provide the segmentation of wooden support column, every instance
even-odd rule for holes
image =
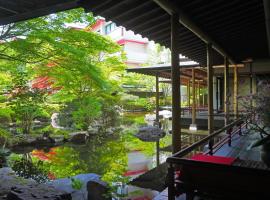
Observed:
[[[224,121],[226,126],[229,122],[229,114],[230,104],[229,100],[230,102],[229,95],[230,97],[229,92],[229,63],[227,58],[225,56],[224,61],[224,116],[225,114]]]
[[[196,124],[196,95],[195,80],[195,70],[193,67],[192,72],[192,124]]]
[[[198,79],[198,103],[197,104],[199,109],[200,107],[200,81]]]
[[[207,81],[208,89],[208,133],[209,135],[213,133],[214,129],[213,122],[214,124],[213,107],[213,71],[212,50],[212,46],[209,42],[209,44],[207,44],[207,73],[208,77]],[[209,142],[209,146],[210,154],[212,154],[213,146],[213,140],[210,140]]]
[[[187,94],[188,108],[188,113],[190,113],[190,80],[188,80],[187,85]]]
[[[234,102],[234,111],[235,119],[239,118],[238,117],[238,98],[237,100],[238,92],[238,69],[236,65],[234,68],[234,96],[233,94]]]
[[[171,72],[172,82],[172,143],[173,153],[175,153],[181,150],[181,133],[180,120],[181,116],[180,97],[180,76],[179,55],[179,48],[178,50],[179,43],[178,41],[179,33],[178,29],[180,25],[179,22],[179,15],[175,13],[174,12],[171,16],[171,62],[172,68]]]
[[[216,110],[218,114],[219,106],[219,100],[220,96],[219,93],[220,83],[220,79],[216,77]]]
[[[159,91],[159,76],[157,72],[156,77],[156,127],[157,125],[160,129],[159,114],[159,98],[160,100]],[[160,156],[159,157],[160,152],[159,143],[159,139],[156,143],[156,165],[159,166],[160,162],[159,158]]]
[[[205,106],[205,91],[203,91],[202,96],[202,105],[204,109]]]
[[[255,86],[256,86],[255,82],[255,78],[253,72],[253,66],[251,61],[250,66],[250,95],[252,95],[256,93],[256,89]],[[254,106],[254,102],[251,98],[250,102],[250,106]]]

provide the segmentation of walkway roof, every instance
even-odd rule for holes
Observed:
[[[188,81],[190,81],[192,77],[192,69],[190,68],[195,68],[197,67],[197,69],[195,69],[195,79],[198,83],[199,80],[201,86],[206,86],[207,84],[207,72],[203,69],[199,67],[198,66],[199,65],[188,65],[189,68],[188,69],[186,65],[185,68],[180,65],[180,69],[179,67],[180,72],[180,76],[181,84],[187,85]],[[160,77],[168,79],[171,79],[171,66],[169,65],[157,65],[155,66],[139,67],[133,68],[129,68],[125,70],[128,72],[132,72],[147,75],[154,76],[158,75]]]
[[[267,35],[270,39],[269,0],[217,0],[213,1],[205,0],[115,0],[52,0],[48,1],[44,0],[8,0],[10,1],[0,0],[0,24],[4,24],[36,17],[63,10],[79,7],[83,7],[88,11],[92,11],[95,15],[99,15],[111,20],[148,38],[168,47],[170,46],[170,14],[173,12],[178,12],[180,16],[180,20],[179,27],[180,31],[179,52],[204,66],[206,65],[206,47],[205,42],[211,42],[216,50],[214,53],[214,65],[223,64],[223,58],[220,54],[226,55],[233,61],[240,62],[248,58],[256,59],[269,57],[269,53],[267,43],[270,47],[269,39],[267,42]],[[269,28],[268,35],[265,27]]]

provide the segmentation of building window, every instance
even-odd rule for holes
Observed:
[[[116,24],[115,23],[111,23],[105,26],[105,33],[106,35],[110,33],[116,28]]]

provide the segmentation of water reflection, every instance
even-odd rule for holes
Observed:
[[[154,156],[149,155],[149,148],[146,156],[145,152],[137,151],[130,151],[127,148],[126,142],[124,137],[117,136],[113,138],[101,138],[99,137],[91,138],[87,144],[83,145],[66,144],[62,146],[50,148],[46,150],[42,149],[36,149],[27,154],[29,161],[27,165],[24,159],[26,154],[21,155],[17,154],[12,154],[10,157],[10,164],[17,173],[21,176],[38,180],[40,182],[55,179],[68,177],[86,173],[95,173],[102,176],[102,180],[107,182],[112,185],[116,183],[122,184],[122,187],[118,187],[118,193],[129,194],[131,200],[132,199],[142,197],[145,199],[151,199],[156,193],[150,190],[129,186],[127,188],[125,184],[132,178],[136,177],[146,172],[154,166]],[[42,178],[34,176],[27,176],[30,174],[36,174],[41,176]],[[35,169],[35,173],[30,171]],[[153,148],[153,154],[155,149]]]

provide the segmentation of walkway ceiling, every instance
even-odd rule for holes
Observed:
[[[5,24],[40,16],[55,12],[78,7],[83,7],[87,11],[93,12],[96,16],[100,15],[112,21],[161,44],[170,47],[170,15],[155,2],[167,2],[179,11],[184,11],[186,16],[206,35],[214,41],[213,44],[218,44],[235,62],[240,62],[248,58],[257,59],[269,57],[264,7],[263,0],[216,0],[214,1],[206,0],[126,0],[52,0],[48,1],[44,0],[8,0],[0,0],[0,24]],[[206,44],[200,38],[186,27],[179,23],[179,28],[180,32],[179,37],[179,52],[204,66],[206,65]],[[223,57],[216,51],[214,51],[214,65],[218,65],[223,64]]]

